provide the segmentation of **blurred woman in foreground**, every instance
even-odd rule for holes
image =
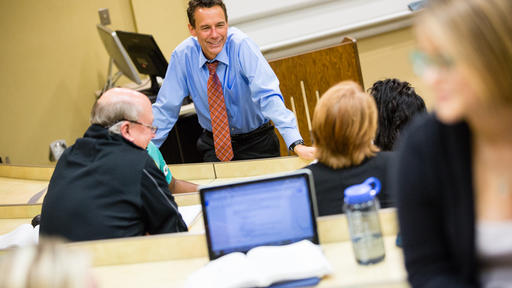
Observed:
[[[409,127],[401,140],[394,180],[398,194],[398,208],[405,260],[410,282],[413,287],[503,287],[512,284],[512,19],[512,0],[430,0],[427,8],[419,16],[416,27],[418,43],[421,51],[414,55],[415,68],[435,92],[435,113],[417,120]]]

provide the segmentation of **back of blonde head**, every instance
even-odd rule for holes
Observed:
[[[479,90],[481,96],[494,103],[512,105],[512,0],[430,0],[427,8],[419,18],[416,25],[419,37],[426,37],[448,52],[454,59],[457,65],[462,65],[467,69],[472,81]]]
[[[90,273],[90,261],[86,254],[76,251],[68,249],[60,243],[53,240],[46,240],[42,239],[39,245],[35,246],[29,246],[15,249],[0,256],[0,288],[82,288],[94,286],[92,280]]]
[[[313,131],[314,145],[317,150],[317,157],[319,161],[334,169],[346,167],[360,164],[365,158],[374,156],[378,149],[372,142],[376,134],[377,124],[377,111],[375,102],[373,98],[362,90],[362,89],[357,83],[350,81],[344,81],[332,87],[323,94],[315,109],[312,126]]]

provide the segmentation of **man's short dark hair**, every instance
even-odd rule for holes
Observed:
[[[397,79],[386,79],[374,83],[369,92],[374,98],[376,102],[378,111],[378,125],[377,134],[374,142],[381,150],[388,151],[392,150],[393,146],[401,131],[410,120],[417,114],[426,112],[426,107],[422,98],[416,94],[415,89],[407,82],[403,82]]]
[[[197,8],[210,8],[216,6],[220,6],[224,12],[226,23],[228,18],[226,9],[225,5],[222,0],[190,0],[188,4],[187,13],[188,18],[189,22],[190,25],[195,28],[195,22],[194,13]]]

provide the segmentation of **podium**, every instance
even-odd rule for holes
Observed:
[[[282,93],[286,107],[292,111],[296,116],[300,132],[305,141],[306,145],[312,145],[311,126],[315,106],[321,95],[332,86],[337,83],[344,80],[352,80],[358,83],[364,88],[356,40],[348,37],[345,37],[340,44],[288,57],[277,59],[269,62],[276,75],[280,82],[280,89]],[[288,155],[288,150],[280,134],[276,129],[280,142],[282,156]]]

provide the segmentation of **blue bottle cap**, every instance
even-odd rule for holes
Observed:
[[[375,177],[371,177],[367,179],[362,183],[350,186],[344,190],[344,202],[348,204],[358,204],[370,201],[374,199],[376,195],[380,192],[381,188],[381,184],[379,180]]]

